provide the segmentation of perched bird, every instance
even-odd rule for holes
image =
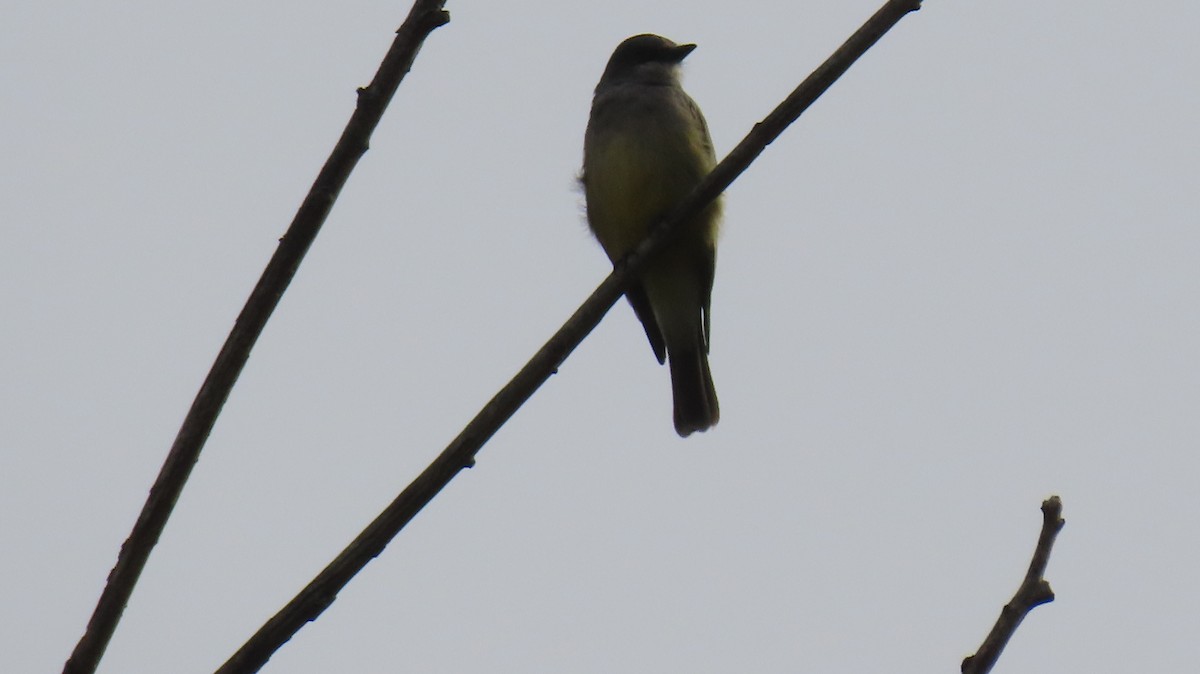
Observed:
[[[700,109],[680,85],[680,63],[695,47],[648,33],[628,38],[616,47],[596,87],[585,137],[582,179],[589,226],[614,265],[633,249],[715,166],[716,160],[708,128]],[[626,294],[660,363],[669,358],[674,404],[674,426],[680,437],[708,429],[719,421],[719,407],[708,364],[711,292],[714,278],[716,238],[721,212],[719,199],[676,229],[677,235],[650,261]]]

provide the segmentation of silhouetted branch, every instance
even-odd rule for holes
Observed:
[[[112,636],[153,547],[158,540],[222,408],[264,326],[284,293],[355,165],[368,148],[369,139],[404,76],[408,72],[425,37],[450,19],[442,8],[446,0],[417,0],[370,85],[360,90],[356,110],[315,181],[248,300],[192,404],[129,537],[125,541],[84,634],[64,667],[64,674],[88,674],[94,672]]]
[[[963,660],[960,671],[964,674],[984,674],[991,671],[1003,650],[1027,614],[1034,608],[1054,600],[1055,596],[1044,576],[1053,544],[1065,521],[1062,517],[1062,502],[1058,496],[1052,496],[1042,503],[1043,524],[1037,545],[1027,573],[1020,587],[1010,602],[1004,606],[999,618],[977,652]]]
[[[519,408],[548,379],[600,321],[647,259],[662,247],[674,228],[700,211],[740,175],[761,152],[869,48],[907,13],[920,8],[920,0],[890,0],[802,83],[729,154],[630,255],[626,257],[579,308],[424,471],[314,579],[266,623],[218,670],[218,674],[239,674],[258,671],[274,653],[308,622],[314,620],[336,599],[336,595],[371,559],[375,558],[409,521],[463,469],[473,465],[476,452]]]

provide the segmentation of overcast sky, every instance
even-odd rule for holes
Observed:
[[[1067,521],[1047,573],[1059,599],[1032,612],[996,672],[1177,672],[1195,669],[1200,569],[1200,125],[1200,5],[1192,1],[928,2],[874,47],[729,189],[713,301],[712,369],[723,412],[717,428],[681,441],[672,430],[669,380],[624,301],[428,510],[263,669],[267,672],[957,672],[1018,586],[1039,531],[1041,499],[1061,494]],[[721,156],[878,7],[881,1],[611,2],[450,2],[452,22],[432,34],[249,362],[142,577],[100,670],[108,674],[212,671],[313,576],[425,466],[606,275],[609,263],[587,232],[576,177],[592,90],[614,45],[629,35],[650,31],[700,46],[686,61],[685,85],[704,110]],[[16,2],[0,25],[0,199],[4,214],[0,264],[0,578],[0,670],[57,672],[78,638],[189,405],[233,321],[409,9],[407,2]]]

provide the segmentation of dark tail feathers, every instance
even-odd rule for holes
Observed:
[[[683,438],[696,431],[704,431],[717,424],[719,417],[719,407],[709,367],[707,355],[698,344],[696,348],[668,350],[674,405],[674,423],[677,433]]]

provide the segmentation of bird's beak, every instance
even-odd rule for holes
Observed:
[[[680,62],[695,49],[697,45],[693,44],[681,44],[674,47],[673,52],[674,56],[674,60],[677,64]]]

